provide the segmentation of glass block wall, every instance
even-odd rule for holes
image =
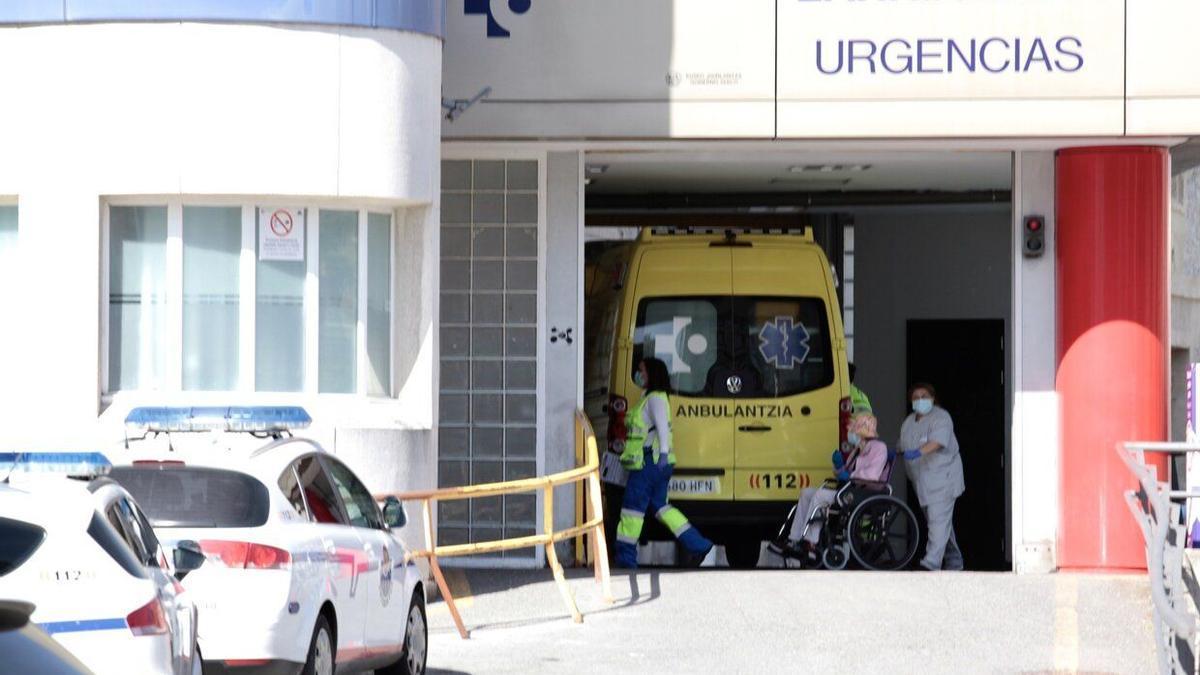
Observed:
[[[443,488],[536,476],[537,416],[538,162],[447,160],[442,163],[441,213],[439,483]],[[536,527],[536,496],[529,494],[439,504],[439,543],[454,544],[534,534]],[[505,557],[534,558],[533,549],[508,552]]]

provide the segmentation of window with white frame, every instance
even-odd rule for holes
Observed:
[[[106,209],[105,243],[106,393],[140,390],[295,392],[392,396],[392,289],[393,283],[392,214],[364,209],[304,207],[278,208],[247,204],[213,204],[186,200],[159,203],[111,202]]]

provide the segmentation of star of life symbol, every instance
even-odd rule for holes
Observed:
[[[796,323],[791,316],[779,316],[763,325],[759,333],[759,351],[765,361],[772,364],[777,368],[790,370],[796,365],[804,363],[810,351],[809,343],[810,335],[804,325]]]

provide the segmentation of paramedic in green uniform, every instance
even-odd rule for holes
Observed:
[[[869,399],[865,393],[854,384],[856,368],[854,363],[850,362],[848,365],[850,382],[850,396],[854,414],[865,413],[873,413],[872,407]]]
[[[620,462],[629,472],[617,532],[616,557],[619,567],[637,568],[637,547],[646,512],[653,512],[656,518],[671,531],[687,551],[692,562],[699,563],[714,545],[691,525],[682,513],[667,502],[668,487],[675,462],[670,424],[669,373],[664,362],[656,358],[645,358],[639,363],[634,382],[645,390],[645,394],[627,417],[628,434]]]

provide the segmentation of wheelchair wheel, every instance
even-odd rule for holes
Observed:
[[[847,540],[854,559],[863,567],[870,570],[899,570],[910,562],[917,550],[919,534],[916,518],[908,506],[890,495],[874,495],[859,503],[849,518],[847,528]]]
[[[845,545],[830,546],[825,549],[822,556],[822,562],[827,569],[836,570],[840,570],[845,569],[849,559]]]

